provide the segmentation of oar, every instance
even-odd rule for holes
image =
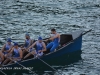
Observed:
[[[62,73],[58,71],[50,65],[38,57],[38,59],[51,68],[55,71],[61,74],[62,75]]]
[[[87,31],[82,34],[83,35],[84,35],[89,32],[93,30],[91,29]]]
[[[0,71],[3,75],[7,75],[8,74],[4,73],[1,69]]]
[[[62,75],[62,73],[61,73],[54,68],[50,65],[37,56],[36,58],[38,59],[48,66],[55,71],[61,74]],[[30,53],[34,56],[35,55],[30,52],[26,50],[26,51]]]

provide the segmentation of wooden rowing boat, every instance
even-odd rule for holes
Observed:
[[[41,57],[40,58],[47,63],[51,65],[65,65],[69,64],[74,61],[76,61],[80,59],[81,59],[81,55],[82,41],[82,36],[88,32],[92,30],[90,30],[84,33],[83,31],[79,30],[74,32],[73,32],[69,34],[61,34],[60,46],[59,49],[58,47],[56,51],[49,53],[45,54]],[[39,60],[35,58],[31,58],[31,59],[24,60],[20,62],[18,62],[26,67],[33,67],[33,69],[38,70],[43,70],[44,66],[45,67],[47,66],[42,62]],[[21,66],[16,63],[12,63],[14,64],[4,65],[1,67],[9,67],[16,68],[14,67],[19,67]],[[8,70],[2,70],[6,72]],[[9,70],[9,72],[12,72],[12,70]],[[47,67],[46,70],[48,69]]]

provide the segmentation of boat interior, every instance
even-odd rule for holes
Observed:
[[[72,35],[70,34],[61,34],[60,39],[60,43],[59,47],[56,48],[56,50],[58,50],[69,43],[69,42],[73,40]],[[48,50],[43,53],[46,54],[50,53],[50,49],[48,49]],[[52,41],[48,41],[46,42],[44,41],[46,45]],[[33,55],[28,58],[28,59],[33,58]],[[36,47],[37,46],[33,47],[36,48]],[[47,39],[42,39],[45,40]],[[35,42],[35,41],[34,40],[34,42]],[[25,55],[26,55],[26,54],[25,53]]]
[[[73,34],[62,34],[60,37],[60,45],[62,46],[67,43],[73,40],[72,35]]]

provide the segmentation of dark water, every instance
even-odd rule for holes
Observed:
[[[29,32],[31,36],[31,38],[35,38],[36,39],[40,34],[44,39],[46,36],[47,38],[51,28],[56,28],[59,33],[67,33],[75,30],[82,29],[86,31],[90,29],[92,29],[92,32],[85,35],[84,35],[83,39],[82,50],[82,55],[83,63],[82,61],[69,65],[71,67],[66,67],[62,70],[61,68],[61,71],[66,75],[100,75],[100,35],[100,0],[0,0],[0,48],[5,43],[5,39],[8,37],[10,37],[14,40],[12,41],[17,41],[21,43],[25,42],[24,41],[24,36],[26,32]],[[45,72],[44,75],[50,75],[50,74]],[[23,75],[28,75],[24,73],[23,73]],[[56,72],[55,75],[57,75]]]

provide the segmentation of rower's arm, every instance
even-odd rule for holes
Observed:
[[[2,49],[1,50],[3,53],[4,51],[4,49],[6,45],[3,45]]]
[[[9,52],[12,50],[13,46],[8,50],[6,51]]]
[[[12,54],[14,50],[14,47],[12,47],[10,51],[7,55],[8,56]]]
[[[42,52],[46,51],[46,46],[44,42],[43,44],[43,48]]]
[[[47,42],[51,37],[51,36],[47,38],[43,40],[43,41]]]
[[[20,55],[21,60],[23,57],[23,55],[22,50],[19,51]]]
[[[32,44],[28,49],[28,50],[33,47],[35,46],[36,42]]]
[[[32,45],[34,40],[35,39],[31,39],[31,41],[30,45]]]
[[[9,54],[12,53],[13,53],[14,47],[13,47],[9,53]]]
[[[3,56],[2,52],[0,52],[1,60],[0,62],[4,60],[4,56]]]
[[[56,38],[60,38],[60,35],[58,34],[55,36],[50,38],[50,40],[54,40]]]

